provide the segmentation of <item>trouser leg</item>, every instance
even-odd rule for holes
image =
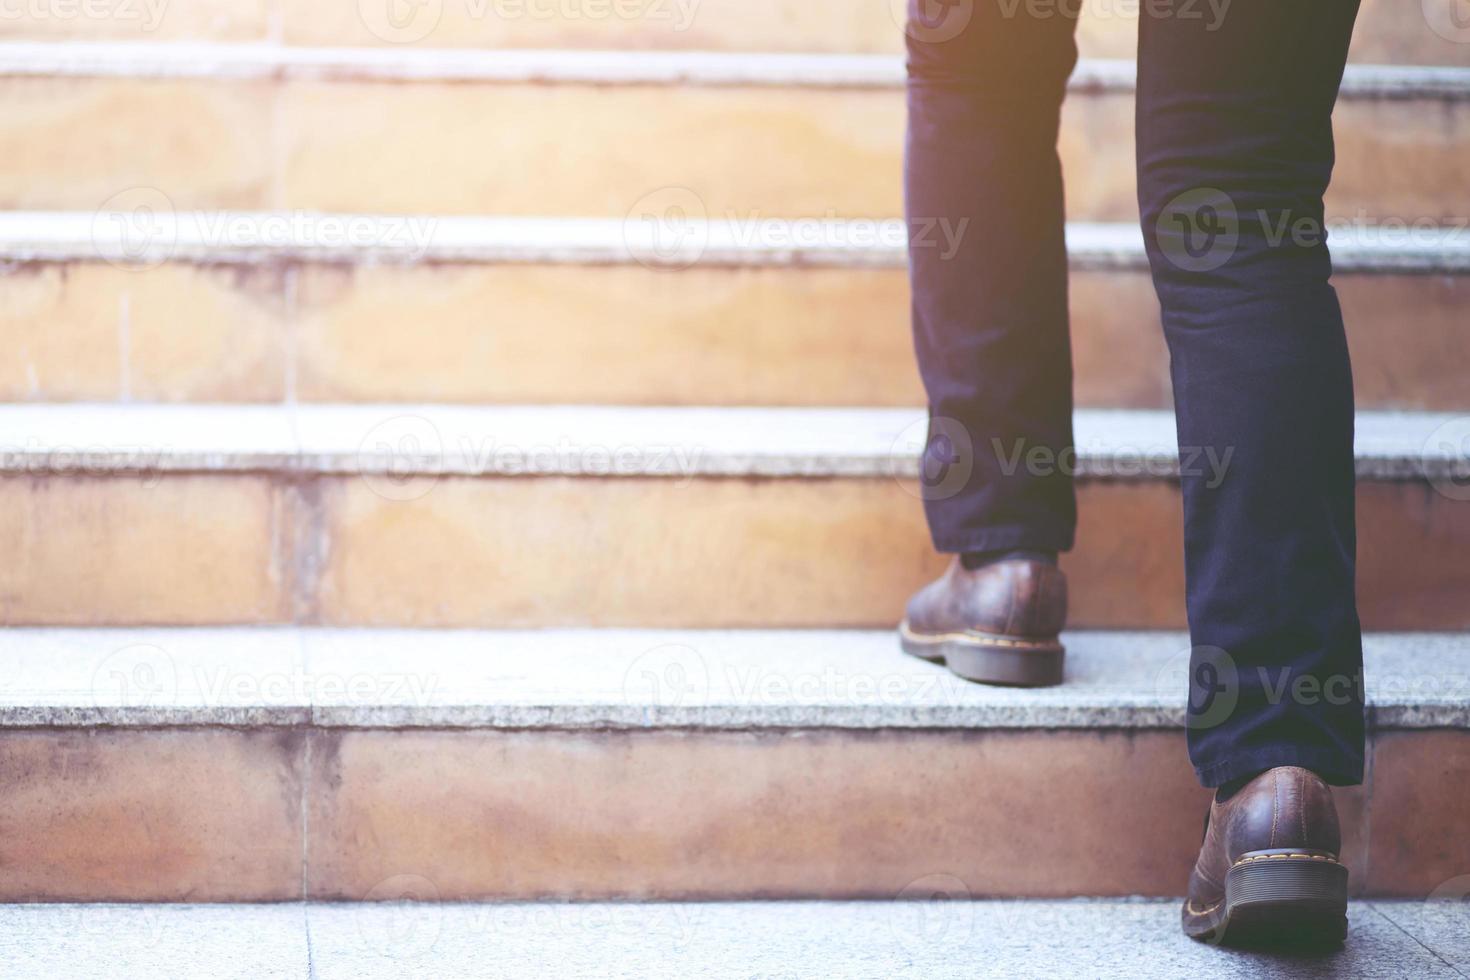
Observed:
[[[1141,18],[1137,142],[1142,221],[1171,359],[1182,464],[1194,461],[1183,477],[1187,595],[1192,644],[1189,750],[1202,782],[1210,787],[1273,766],[1300,764],[1339,784],[1361,781],[1364,740],[1361,637],[1354,595],[1355,543],[1352,380],[1344,331],[1322,227],[1323,202],[1334,159],[1331,118],[1356,12],[1355,0],[1324,4],[1284,0],[1234,0],[1222,14],[1193,18],[1146,6]],[[1224,460],[1223,480],[1200,461]]]
[[[924,460],[926,514],[936,548],[946,552],[1025,548],[1063,551],[1072,545],[1076,507],[1071,480],[1072,396],[1062,178],[1056,147],[1060,106],[1075,58],[1074,18],[1054,10],[1039,18],[1022,4],[992,0],[948,4],[938,0],[910,0],[905,198],[909,227],[914,342],[930,406],[930,429]]]

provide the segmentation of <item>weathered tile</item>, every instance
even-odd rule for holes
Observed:
[[[84,461],[68,475],[0,477],[0,552],[8,556],[0,570],[0,619],[9,624],[123,625],[280,622],[289,609],[286,585],[289,570],[278,565],[276,535],[286,524],[282,501],[267,478],[247,475],[162,475],[149,467],[162,447],[139,447],[139,472],[132,476],[97,476],[86,473]],[[86,447],[55,447],[55,459]]]
[[[20,731],[0,733],[0,892],[5,901],[270,901],[300,897],[302,866],[300,737],[290,732],[196,731]]]
[[[170,401],[278,401],[285,396],[287,330],[281,270],[163,264],[149,268],[129,269],[104,263],[76,262],[63,264],[27,264],[0,278],[0,329],[10,338],[9,355],[0,366],[0,397],[13,401],[108,400]]]

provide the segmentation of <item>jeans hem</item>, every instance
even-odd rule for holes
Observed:
[[[949,534],[933,537],[934,548],[941,553],[958,554],[969,552],[1008,550],[1026,550],[1064,552],[1072,549],[1075,535],[1071,532],[1061,533],[1016,525],[980,529],[962,534]]]
[[[1339,752],[1318,747],[1303,747],[1283,745],[1247,752],[1217,763],[1194,767],[1202,787],[1216,788],[1228,782],[1281,766],[1296,766],[1313,771],[1331,785],[1342,786],[1360,785],[1363,781],[1364,763],[1362,756],[1352,757]]]

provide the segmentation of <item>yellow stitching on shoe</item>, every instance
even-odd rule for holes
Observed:
[[[1273,818],[1268,846],[1275,848],[1277,841],[1277,828],[1280,811],[1280,802],[1279,769],[1271,769],[1273,796]]]
[[[1220,908],[1223,904],[1223,900],[1213,905],[1203,909],[1196,909],[1191,900],[1187,900],[1186,905],[1186,910],[1192,915],[1199,916],[1206,915]]]
[[[1195,873],[1207,883],[1215,888],[1223,890],[1223,886],[1197,867],[1195,869]]]
[[[1301,803],[1299,810],[1300,827],[1302,838],[1306,839],[1308,835],[1306,816],[1306,808],[1305,800],[1307,795],[1305,781],[1306,770],[1302,769],[1299,773],[1298,782],[1298,792]]]
[[[1007,638],[979,632],[950,632],[934,634],[915,632],[905,623],[900,625],[900,631],[904,638],[920,643],[935,644],[954,641],[966,641],[978,645],[988,645],[1038,650],[1060,650],[1060,643],[1055,641],[1032,641]]]
[[[1340,863],[1337,859],[1326,855],[1298,853],[1288,853],[1284,854],[1265,854],[1242,857],[1235,862],[1231,867],[1262,860],[1286,859],[1309,860],[1320,861],[1335,864]]]

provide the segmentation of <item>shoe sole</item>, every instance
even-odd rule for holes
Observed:
[[[913,631],[906,619],[899,627],[901,646],[905,653],[930,662],[944,664],[956,675],[973,682],[1004,686],[1029,687],[1053,686],[1062,683],[1065,648],[1055,637],[1010,637],[969,630],[958,633],[929,634]]]
[[[1183,930],[1192,938],[1211,943],[1245,947],[1331,948],[1343,944],[1347,930],[1347,868],[1328,855],[1285,855],[1264,853],[1243,855],[1227,874],[1224,899],[1212,908],[1196,910],[1186,901],[1182,916]]]

